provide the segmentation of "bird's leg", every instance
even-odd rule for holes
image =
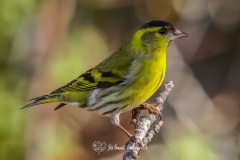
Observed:
[[[115,114],[110,117],[112,124],[113,124],[121,129],[134,143],[135,141],[135,140],[134,136],[131,135],[133,134],[131,134],[124,128],[120,125],[120,121],[119,114]]]
[[[133,139],[132,138],[132,135],[124,128],[119,124],[115,126],[119,127],[129,138]]]
[[[144,109],[148,110],[149,112],[150,113],[155,115],[159,117],[161,121],[162,117],[161,111],[160,113],[155,106],[155,104],[152,104],[144,103],[139,106],[142,107]]]

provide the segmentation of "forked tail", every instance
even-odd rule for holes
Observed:
[[[60,100],[60,96],[57,94],[48,94],[50,95],[46,95],[40,96],[29,100],[31,101],[32,101],[32,102],[28,104],[21,108],[19,109],[22,109],[36,105],[47,103],[54,102],[62,101]]]

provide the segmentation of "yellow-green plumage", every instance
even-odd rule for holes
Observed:
[[[131,38],[122,47],[109,57],[93,68],[70,82],[66,85],[56,90],[49,94],[32,99],[33,102],[23,107],[24,108],[40,104],[52,102],[62,102],[56,109],[60,108],[68,103],[88,110],[97,111],[100,115],[110,116],[113,124],[119,125],[119,114],[132,109],[147,100],[160,86],[164,78],[166,70],[166,54],[167,48],[171,41],[175,40],[175,39],[187,36],[187,34],[176,29],[168,22],[160,21],[152,21],[145,24],[135,32]]]

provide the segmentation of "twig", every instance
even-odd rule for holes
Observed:
[[[163,122],[161,119],[155,125],[151,130],[150,128],[154,121],[155,122],[158,118],[159,117],[155,115],[150,113],[137,119],[139,112],[133,111],[133,117],[132,123],[136,123],[134,125],[135,135],[134,135],[137,140],[136,142],[129,140],[126,145],[126,149],[124,154],[123,156],[123,160],[133,160],[137,159],[140,152],[147,147],[147,145],[151,140],[155,134],[159,132]],[[163,104],[169,94],[173,88],[173,86],[174,86],[172,81],[170,81],[165,85],[164,89],[156,99],[156,103],[155,105],[158,111],[160,112],[163,108]]]

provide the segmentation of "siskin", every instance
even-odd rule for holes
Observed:
[[[32,102],[21,108],[21,109],[36,105],[53,102],[62,102],[54,109],[56,110],[68,104],[82,108],[91,111],[96,111],[101,115],[110,117],[112,123],[120,128],[128,137],[132,138],[132,135],[123,128],[120,124],[120,120],[119,115],[124,112],[134,109],[148,99],[160,86],[164,78],[166,70],[166,53],[170,42],[176,39],[189,36],[187,34],[173,27],[173,25],[167,22],[154,20],[147,23],[140,27],[124,45],[114,53],[96,66],[65,85],[48,94],[31,99]]]

